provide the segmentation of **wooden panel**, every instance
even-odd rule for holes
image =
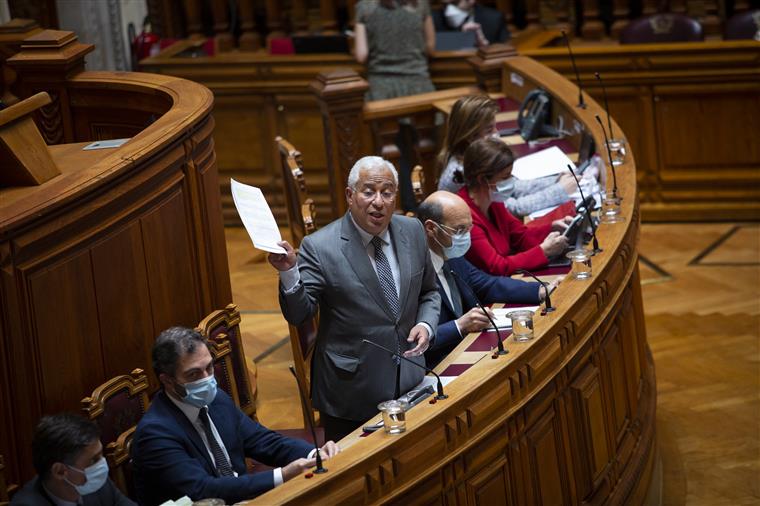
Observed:
[[[526,435],[530,456],[530,468],[533,498],[533,503],[547,506],[564,504],[561,470],[563,466],[561,455],[562,442],[561,437],[556,429],[556,414],[552,405],[532,426]]]
[[[95,288],[89,252],[85,251],[62,260],[58,263],[27,274],[32,307],[43,310],[34,312],[32,319],[40,369],[42,410],[46,413],[61,411],[78,403],[84,392],[90,391],[99,384],[104,375],[102,354],[99,341],[86,338],[100,335],[97,317],[88,310],[96,306]],[[61,355],[60,350],[66,350],[66,355]]]
[[[172,300],[171,304],[155,304],[153,314],[153,328],[162,330],[175,325],[194,326],[198,319],[197,315],[201,313],[196,295],[194,264],[190,251],[192,246],[189,241],[187,220],[185,214],[186,201],[183,189],[176,188],[163,203],[140,219],[143,243],[145,247],[145,257],[151,300],[162,301]],[[176,294],[186,294],[180,298]],[[166,255],[170,251],[175,254]]]
[[[110,338],[102,341],[102,350],[104,361],[104,377],[114,377],[124,373],[131,367],[139,367],[147,371],[151,370],[151,358],[149,352],[158,330],[152,325],[151,310],[151,301],[149,296],[144,247],[139,223],[133,222],[93,246],[91,250],[95,289],[98,299],[97,308],[101,335],[106,335]],[[153,374],[149,378],[154,381]]]
[[[507,466],[506,458],[503,457],[494,461],[487,467],[475,475],[467,481],[467,491],[468,505],[486,506],[501,504],[506,505],[513,504],[509,499],[509,492]]]

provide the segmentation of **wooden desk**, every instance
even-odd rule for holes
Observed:
[[[34,474],[30,451],[33,428],[42,414],[79,410],[79,400],[107,379],[138,367],[150,371],[152,343],[160,331],[174,325],[194,326],[207,314],[232,301],[213,144],[212,93],[201,85],[174,77],[132,73],[80,72],[63,83],[74,118],[68,117],[78,142],[50,146],[50,151],[62,174],[39,186],[0,190],[0,450],[6,461],[8,484],[22,484]],[[83,145],[116,132],[132,139],[118,149],[82,151]],[[144,119],[152,114],[154,121],[147,127]]]
[[[583,503],[642,504],[649,485],[655,456],[655,372],[646,340],[636,252],[639,220],[634,158],[627,162],[618,178],[626,222],[599,226],[598,235],[604,251],[593,259],[594,276],[589,280],[566,280],[552,297],[558,311],[535,320],[535,339],[526,343],[505,342],[510,354],[493,360],[487,352],[446,388],[449,398],[433,404],[421,403],[407,414],[407,432],[396,437],[377,432],[353,441],[348,449],[326,463],[327,474],[294,479],[254,500],[250,504],[366,504],[379,502],[398,504],[574,504]],[[504,88],[505,93],[518,99],[534,85],[541,85],[555,97],[559,113],[590,128],[601,108],[591,99],[587,111],[574,108],[577,92],[574,85],[535,61],[519,57],[510,60],[507,70],[524,76],[524,90]],[[469,353],[465,342],[454,353]],[[600,135],[593,130],[595,141],[601,142]]]

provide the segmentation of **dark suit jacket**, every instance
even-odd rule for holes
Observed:
[[[480,24],[484,35],[491,44],[506,41],[511,37],[505,23],[504,17],[498,10],[475,3],[473,21]],[[458,31],[461,27],[453,27],[449,26],[445,17],[443,9],[432,9],[431,14],[436,32],[449,31]]]
[[[233,469],[238,473],[237,477],[219,477],[199,434],[187,418],[162,390],[155,396],[148,411],[139,422],[131,448],[136,493],[140,504],[154,505],[186,495],[195,500],[206,498],[221,498],[230,504],[254,497],[274,488],[273,471],[247,475],[245,456],[274,467],[281,467],[298,458],[307,456],[312,446],[303,441],[285,437],[262,426],[245,415],[223,390],[219,390],[214,401],[209,406],[209,414],[228,452]]]
[[[493,276],[478,269],[463,257],[445,261],[444,270],[448,267],[456,274],[454,278],[462,298],[462,306],[464,313],[476,306],[476,301],[465,284],[475,293],[482,304],[499,303],[518,303],[539,304],[539,283],[522,281],[503,276]],[[434,342],[425,354],[426,361],[429,367],[434,367],[454,349],[462,339],[454,321],[462,314],[457,314],[446,296],[439,280],[438,287],[442,301],[436,337]]]
[[[348,214],[305,238],[299,247],[298,262],[301,282],[296,291],[287,295],[280,290],[280,304],[283,315],[290,324],[299,325],[319,311],[319,323],[312,368],[312,395],[314,407],[331,416],[357,421],[363,421],[376,414],[378,403],[393,398],[395,388],[396,366],[392,356],[381,350],[362,343],[362,339],[370,340],[393,350],[400,344],[402,352],[414,346],[406,340],[412,327],[421,322],[428,324],[434,333],[437,325],[440,302],[422,224],[415,218],[393,215],[389,228],[400,270],[400,315],[394,316],[389,308],[357,228]],[[402,360],[400,385],[402,394],[417,385],[422,379],[425,371]],[[420,364],[424,364],[424,356],[410,358]]]
[[[39,477],[35,477],[23,486],[24,487],[15,494],[10,504],[13,506],[53,506],[56,504],[43,487]],[[120,492],[110,479],[101,488],[94,493],[82,496],[82,502],[83,506],[136,506],[136,504]]]

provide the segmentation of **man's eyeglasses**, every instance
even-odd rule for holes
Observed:
[[[396,192],[389,190],[376,191],[368,189],[364,189],[359,192],[363,199],[370,201],[374,201],[378,194],[384,202],[388,203],[393,201],[396,196]]]
[[[455,229],[446,225],[435,222],[437,226],[446,233],[451,236],[458,236],[466,234],[471,231],[472,225],[467,227],[463,226],[464,227],[459,227]]]

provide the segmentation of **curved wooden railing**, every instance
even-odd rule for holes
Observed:
[[[89,46],[79,45],[63,32],[42,32],[36,42],[9,60],[17,72],[21,99],[43,89],[55,99],[37,118],[41,131],[62,142],[47,146],[61,174],[39,186],[0,188],[0,366],[4,378],[0,382],[0,453],[6,457],[9,483],[23,483],[33,475],[30,451],[33,426],[42,414],[77,410],[82,395],[112,377],[137,367],[150,370],[150,351],[157,333],[173,324],[192,327],[212,310],[227,306],[231,297],[213,140],[212,93],[204,86],[174,77],[145,74],[78,71]],[[126,136],[131,139],[119,148],[88,151],[81,149],[90,141]],[[48,46],[41,54],[36,52],[35,44]],[[150,375],[152,389],[157,381]]]
[[[630,157],[617,173],[625,223],[599,226],[598,237],[604,251],[593,258],[593,278],[583,281],[566,278],[553,298],[558,311],[535,319],[535,339],[524,344],[507,340],[508,356],[492,360],[489,352],[467,352],[473,365],[445,388],[450,398],[433,404],[423,403],[407,413],[407,433],[392,437],[380,431],[363,438],[351,433],[341,443],[345,451],[326,463],[329,472],[306,479],[294,479],[255,500],[251,504],[365,504],[377,502],[407,504],[451,503],[484,504],[576,504],[580,503],[643,504],[650,484],[655,454],[655,382],[653,362],[646,340],[637,258],[639,218],[634,159]],[[537,84],[553,94],[555,109],[568,126],[575,120],[593,135],[598,147],[604,142],[593,116],[602,110],[592,99],[585,110],[575,107],[578,88],[551,70],[528,58],[514,57],[505,64],[503,72],[519,74],[524,86],[509,85],[503,90],[518,100]],[[446,367],[469,346],[475,336],[469,336],[440,367]]]

